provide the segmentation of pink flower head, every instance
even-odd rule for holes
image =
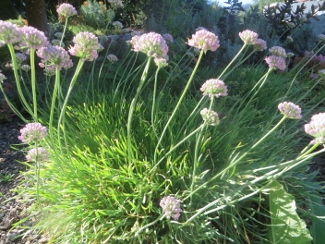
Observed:
[[[48,151],[44,148],[40,147],[38,147],[29,150],[26,156],[26,159],[29,161],[39,162],[43,162],[48,160],[49,155]]]
[[[77,15],[77,11],[76,10],[71,4],[63,3],[56,9],[58,10],[56,10],[59,15],[67,18],[72,16]]]
[[[227,87],[223,81],[222,80],[214,79],[209,79],[204,83],[200,89],[203,93],[204,96],[209,96],[210,98],[214,96],[217,98],[221,96],[227,96]]]
[[[240,31],[239,36],[245,44],[252,45],[254,45],[257,39],[258,39],[258,35],[257,33],[250,30],[245,30],[241,32]]]
[[[320,113],[315,115],[314,114],[311,118],[311,121],[307,124],[304,125],[305,132],[308,134],[309,134],[315,138],[313,141],[311,141],[312,144],[319,143],[325,144],[325,113]]]
[[[162,198],[160,202],[160,207],[162,207],[164,213],[169,220],[171,216],[174,220],[177,220],[180,216],[181,211],[182,211],[180,207],[180,201],[174,197],[172,196],[166,196]]]
[[[261,39],[256,39],[255,43],[254,44],[254,48],[258,51],[263,51],[267,49],[267,44],[265,40]]]
[[[162,36],[165,40],[170,42],[173,43],[174,41],[174,39],[172,35],[168,33],[163,34]]]
[[[210,110],[206,108],[205,108],[200,111],[200,115],[201,114],[203,120],[209,125],[213,126],[217,126],[218,125],[220,121],[219,116],[215,111]]]
[[[15,44],[21,41],[22,39],[22,32],[20,28],[16,25],[6,21],[0,20],[0,47],[6,44]]]
[[[47,47],[43,47],[41,48],[36,52],[37,56],[41,58],[41,60],[40,67],[44,68],[45,67],[51,66],[52,69],[57,69],[61,70],[63,68],[67,69],[72,67],[73,65],[72,61],[67,51],[61,47],[55,46],[50,46],[50,45]]]
[[[278,56],[283,58],[287,58],[287,55],[285,49],[279,46],[274,46],[270,48],[269,51],[272,55]]]
[[[265,60],[268,65],[270,69],[274,69],[285,70],[286,66],[285,59],[281,57],[273,55],[270,56],[265,58]]]
[[[98,39],[93,33],[87,32],[79,32],[73,39],[73,43],[74,41],[75,45],[69,49],[69,53],[74,56],[76,56],[80,58],[84,61],[92,61],[98,57],[98,50],[100,50],[101,46],[98,41]]]
[[[213,33],[203,28],[199,28],[196,32],[196,33],[192,35],[192,39],[189,39],[187,44],[190,46],[203,50],[204,50],[205,54],[208,50],[213,51],[217,50],[217,49],[220,45],[218,37]]]
[[[136,36],[132,37],[131,42],[133,46],[134,51],[137,52],[141,52],[145,53],[148,57],[160,58],[164,58],[167,54],[168,50],[168,47],[165,40],[164,39],[161,35],[153,32],[149,32],[140,36]]]
[[[21,44],[19,45],[21,49],[22,48],[28,48],[39,49],[42,47],[49,45],[47,38],[43,32],[36,29],[36,28],[29,26],[23,26],[21,29],[23,33],[23,40]]]
[[[106,58],[111,62],[117,62],[118,61],[118,57],[117,59],[116,55],[112,54],[109,54],[109,56],[108,54]]]
[[[154,58],[154,61],[158,68],[163,68],[167,66],[168,65],[167,60],[166,58]],[[167,55],[166,57],[168,57]]]
[[[292,119],[300,119],[302,117],[301,114],[301,108],[297,105],[291,102],[283,102],[278,105],[278,107],[279,111],[286,117]]]
[[[46,137],[47,133],[47,129],[39,123],[30,123],[20,130],[21,135],[17,138],[20,140],[24,143],[33,143],[41,140]]]

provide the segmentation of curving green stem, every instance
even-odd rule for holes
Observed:
[[[59,118],[58,124],[57,126],[58,140],[60,143],[60,127],[61,123],[64,118],[65,113],[67,104],[68,101],[72,90],[75,84],[81,70],[83,66],[84,62],[82,59],[79,59],[79,61],[76,68],[74,75],[71,80],[67,93],[64,100]]]
[[[152,57],[149,57],[147,61],[147,63],[141,77],[140,82],[137,89],[135,96],[132,101],[129,109],[127,125],[127,136],[128,156],[128,162],[130,163],[132,159],[133,155],[132,151],[131,134],[132,120],[134,111],[136,106],[137,100],[140,94],[142,88],[147,78],[148,73],[150,66],[150,62],[151,64]]]
[[[55,106],[56,99],[58,94],[58,90],[60,85],[60,72],[59,68],[56,68],[56,72],[55,79],[54,89],[52,95],[51,107],[49,123],[49,128],[50,136],[52,139],[53,135],[53,118],[54,114]]]
[[[31,81],[32,91],[33,109],[33,117],[36,122],[38,121],[37,102],[37,95],[36,86],[36,82],[35,57],[35,50],[34,48],[30,48],[30,56],[31,74]]]
[[[12,61],[14,74],[15,79],[18,93],[21,100],[25,108],[30,115],[33,115],[32,109],[26,100],[22,90],[20,79],[18,72],[18,66],[15,54],[14,48],[12,44],[7,44],[7,45],[9,49]]]
[[[175,115],[182,102],[185,97],[185,95],[190,86],[201,61],[204,53],[204,50],[201,50],[198,60],[188,81],[182,93],[180,98],[177,103],[174,109],[165,126],[162,132],[155,149],[154,156],[154,163],[158,166],[156,163],[157,161],[157,152],[163,138],[166,132],[168,127]]]
[[[220,79],[226,72],[234,62],[239,56],[241,54],[248,44],[245,43],[242,47],[238,52],[236,55],[226,67],[223,71],[219,76],[218,79]]]

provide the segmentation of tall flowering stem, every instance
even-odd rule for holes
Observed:
[[[221,74],[219,75],[218,79],[222,78],[227,71],[235,61],[240,55],[248,45],[248,44],[245,43],[242,47],[237,53],[236,55],[223,70]]]
[[[59,118],[58,123],[57,129],[58,137],[59,143],[60,141],[60,132],[61,124],[64,119],[64,117],[66,109],[67,104],[72,90],[82,69],[84,62],[82,59],[79,59],[75,72],[72,78],[66,95],[64,100]],[[53,100],[52,101],[53,103]]]
[[[165,134],[169,125],[174,117],[184,98],[189,88],[196,73],[205,51],[206,50],[202,49],[198,58],[198,60],[188,81],[174,109],[165,126],[161,134],[155,149],[154,158],[155,167],[157,167],[157,155],[158,149]]]
[[[25,108],[30,115],[33,115],[32,109],[28,103],[22,90],[20,79],[18,71],[18,66],[16,57],[13,45],[11,44],[7,44],[7,45],[9,49],[12,61],[13,68],[14,74],[15,79],[18,93],[21,100]],[[35,119],[34,117],[33,119]]]
[[[136,105],[137,101],[143,86],[147,78],[148,73],[150,66],[151,60],[152,62],[152,57],[149,56],[147,63],[141,77],[140,82],[137,89],[135,96],[132,101],[129,109],[127,125],[127,133],[128,153],[128,161],[130,164],[133,157],[132,148],[131,135],[132,121],[133,115]]]
[[[32,90],[33,108],[33,117],[35,121],[38,121],[37,108],[37,99],[36,82],[36,78],[35,61],[35,50],[34,48],[30,48],[30,56],[31,74],[31,80]]]

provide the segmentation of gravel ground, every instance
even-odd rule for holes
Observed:
[[[20,151],[13,149],[12,145],[21,143],[18,139],[19,131],[25,124],[17,118],[13,118],[13,121],[0,123],[0,244],[25,244],[48,243],[47,239],[23,228],[19,228],[12,229],[12,225],[16,223],[24,217],[23,211],[28,207],[26,204],[14,200],[16,193],[12,191],[21,181],[23,177],[20,173],[26,170],[25,166],[16,161],[24,161],[24,154]]]

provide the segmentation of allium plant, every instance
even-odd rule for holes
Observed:
[[[222,80],[214,79],[209,79],[204,83],[200,89],[203,93],[204,96],[209,96],[210,98],[214,96],[217,98],[221,96],[226,96],[228,95],[227,90],[228,92],[227,87],[223,81]]]
[[[74,46],[69,49],[69,53],[74,56],[78,57],[83,61],[92,61],[98,57],[98,51],[101,47],[98,41],[98,39],[93,33],[87,32],[80,32],[73,38]]]
[[[160,205],[164,213],[168,219],[173,218],[174,220],[178,220],[181,214],[182,209],[181,211],[180,201],[176,198],[172,196],[164,196],[161,200],[159,205]]]
[[[245,30],[241,32],[240,31],[239,36],[245,44],[250,45],[254,45],[256,42],[258,38],[258,34],[257,33],[250,30]]]
[[[207,124],[212,126],[216,126],[218,125],[220,121],[219,116],[215,111],[207,109],[208,108],[205,108],[201,110],[200,113],[202,117],[206,124],[207,122]]]
[[[149,32],[144,34],[140,36],[136,36],[132,37],[131,41],[133,48],[134,52],[141,52],[145,53],[148,57],[161,58],[167,57],[166,56],[168,51],[168,47],[164,38],[159,34],[153,32]]]
[[[286,63],[284,58],[279,56],[272,55],[267,57],[266,56],[265,60],[271,70],[272,69],[276,70],[278,69],[282,71],[286,69]]]
[[[304,125],[305,132],[315,138],[310,142],[313,144],[325,144],[325,113],[320,113],[312,116],[310,122]]]
[[[278,56],[283,58],[287,58],[287,55],[285,49],[279,46],[274,46],[270,48],[269,51],[272,54],[270,55]]]
[[[267,44],[265,40],[259,38],[257,39],[256,40],[253,45],[254,45],[254,48],[258,51],[263,51],[267,49]]]
[[[302,117],[301,112],[301,108],[293,103],[291,102],[283,102],[278,105],[278,107],[279,111],[286,117],[292,119],[300,119]]]
[[[47,135],[47,128],[41,124],[39,123],[28,123],[25,127],[20,130],[21,135],[17,138],[20,140],[24,143],[25,143],[29,144],[38,142],[44,139]]]
[[[58,10],[56,10],[59,15],[59,16],[63,16],[63,17],[67,18],[77,15],[77,11],[71,4],[63,3],[56,9]]]
[[[43,47],[41,48],[36,52],[37,56],[41,58],[41,63],[39,64],[41,68],[46,68],[50,66],[55,69],[61,70],[62,68],[67,69],[71,68],[73,65],[72,61],[67,51],[61,47],[57,46],[46,46],[48,47]]]
[[[65,21],[65,23],[63,33],[58,32],[56,33],[55,34],[56,37],[60,38],[60,42],[58,46],[62,46],[63,42],[63,39],[65,35],[67,26],[68,24],[68,19],[73,16],[78,14],[75,8],[70,4],[66,3],[62,3],[57,9],[57,13],[60,14],[58,15],[64,17]]]
[[[203,28],[204,29],[200,29],[194,34],[193,34],[191,39],[189,39],[187,44],[190,46],[197,48],[204,51],[205,54],[208,51],[216,51],[219,47],[220,45],[218,37],[213,33]]]
[[[6,21],[0,20],[0,47],[7,44],[15,44],[19,43],[22,39],[22,34],[23,34],[20,28],[16,25]]]
[[[27,152],[26,159],[31,162],[44,162],[48,160],[49,154],[47,150],[45,148],[41,147],[36,147],[31,149]]]

